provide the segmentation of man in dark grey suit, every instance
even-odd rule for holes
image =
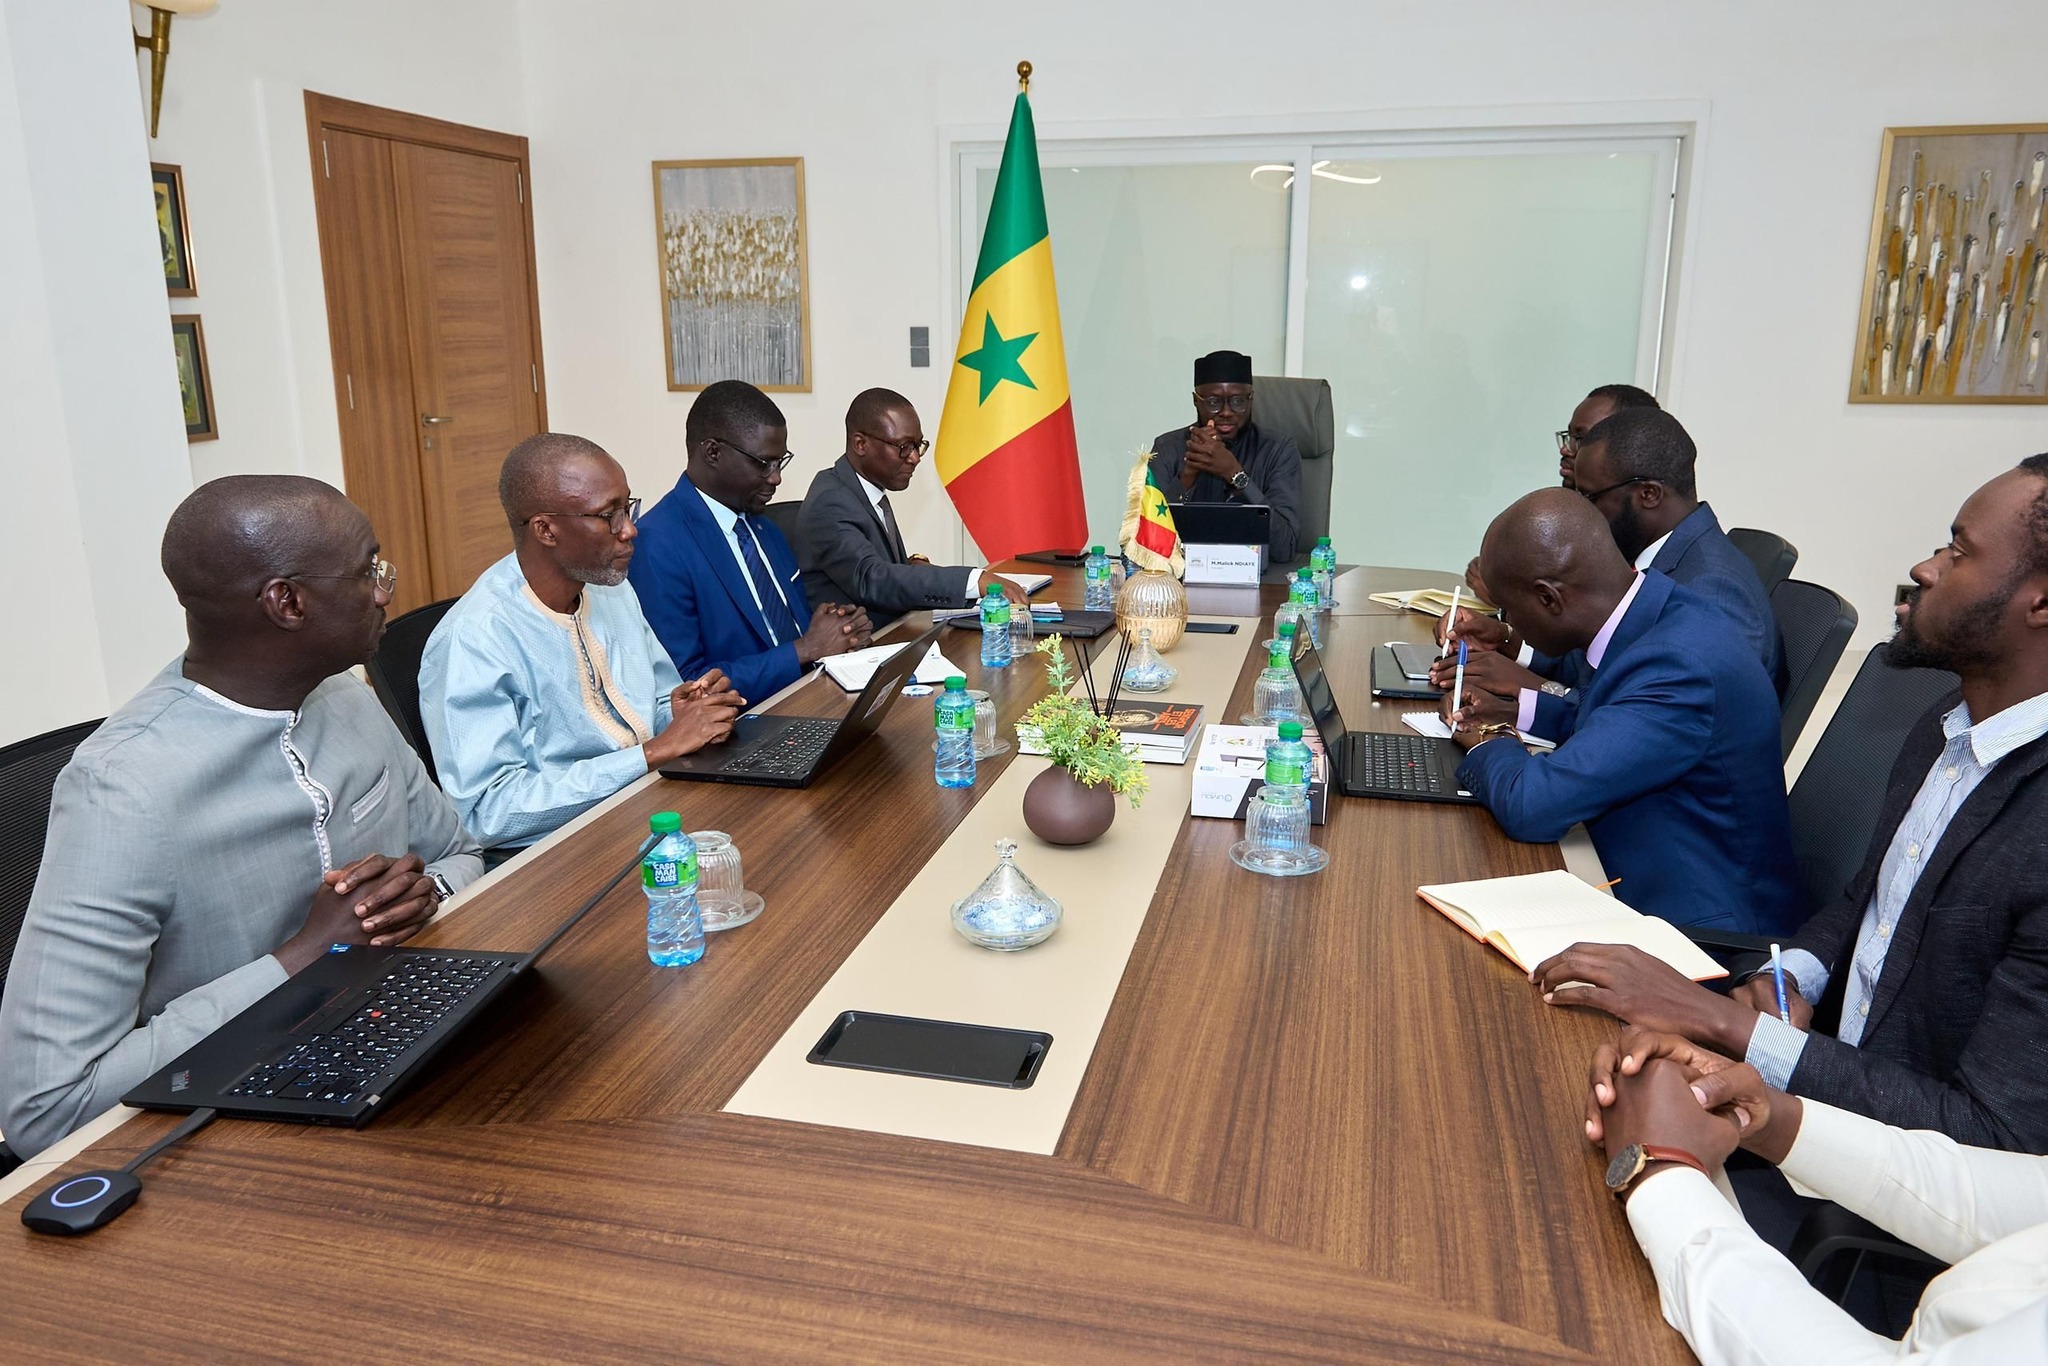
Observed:
[[[1270,509],[1269,560],[1278,565],[1306,552],[1300,544],[1300,512],[1302,496],[1302,457],[1292,438],[1260,428],[1253,420],[1252,358],[1241,353],[1221,350],[1199,358],[1194,365],[1195,424],[1161,434],[1153,444],[1150,465],[1155,480],[1169,502],[1266,504]]]
[[[1891,772],[1880,818],[1857,878],[1784,946],[1790,1023],[1781,1022],[1769,971],[1719,997],[1647,956],[1619,946],[1580,945],[1535,968],[1532,977],[1553,1004],[1593,1006],[1642,1027],[1670,1032],[1754,1065],[1773,1086],[1905,1128],[1936,1130],[1964,1144],[2048,1154],[2048,453],[2029,458],[1972,495],[1954,520],[1949,541],[1911,571],[1915,584],[1885,659],[1895,667],[1940,667],[1958,674],[1961,686],[1919,718]]]
[[[793,539],[807,597],[812,601],[854,602],[876,615],[968,605],[980,594],[982,571],[970,566],[941,566],[908,552],[888,496],[905,490],[929,445],[911,402],[896,392],[875,387],[857,395],[846,414],[846,446],[840,459],[815,477],[804,499]]]

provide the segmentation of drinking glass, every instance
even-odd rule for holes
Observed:
[[[698,900],[706,932],[721,931],[749,923],[763,911],[764,903],[759,894],[745,890],[741,854],[729,835],[719,831],[697,831],[690,835],[697,845],[699,870]]]

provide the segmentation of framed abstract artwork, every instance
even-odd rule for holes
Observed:
[[[172,336],[185,423],[189,443],[215,439],[218,435],[202,326],[198,315],[176,315],[171,318]]]
[[[811,389],[803,166],[802,158],[760,160],[660,161],[653,163],[653,185],[659,257],[667,385],[671,391],[697,390],[723,379],[740,379],[768,391],[807,392]]]
[[[163,163],[151,163],[156,216],[164,264],[167,292],[171,297],[191,297],[197,294],[196,283],[189,240],[181,167]]]
[[[1891,128],[1884,131],[1849,391],[1849,401],[1881,403],[2048,403],[2048,237],[2048,124]]]

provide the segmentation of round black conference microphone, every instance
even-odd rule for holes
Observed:
[[[197,1109],[171,1131],[119,1170],[100,1170],[81,1173],[43,1191],[25,1207],[20,1218],[26,1227],[40,1233],[71,1236],[89,1232],[111,1222],[136,1201],[142,1185],[134,1173],[153,1158],[210,1124],[217,1116],[216,1109]]]

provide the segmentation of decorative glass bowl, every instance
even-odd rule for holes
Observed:
[[[1013,862],[1018,845],[1012,839],[997,839],[998,865],[969,895],[951,906],[951,922],[956,931],[977,946],[998,951],[1017,951],[1045,941],[1058,929],[1063,913],[1061,904],[1044,893]]]
[[[1181,581],[1169,573],[1158,570],[1140,570],[1126,578],[1116,597],[1116,620],[1119,629],[1134,638],[1141,628],[1150,628],[1152,648],[1162,653],[1170,651],[1183,635],[1188,616],[1188,599]]]

